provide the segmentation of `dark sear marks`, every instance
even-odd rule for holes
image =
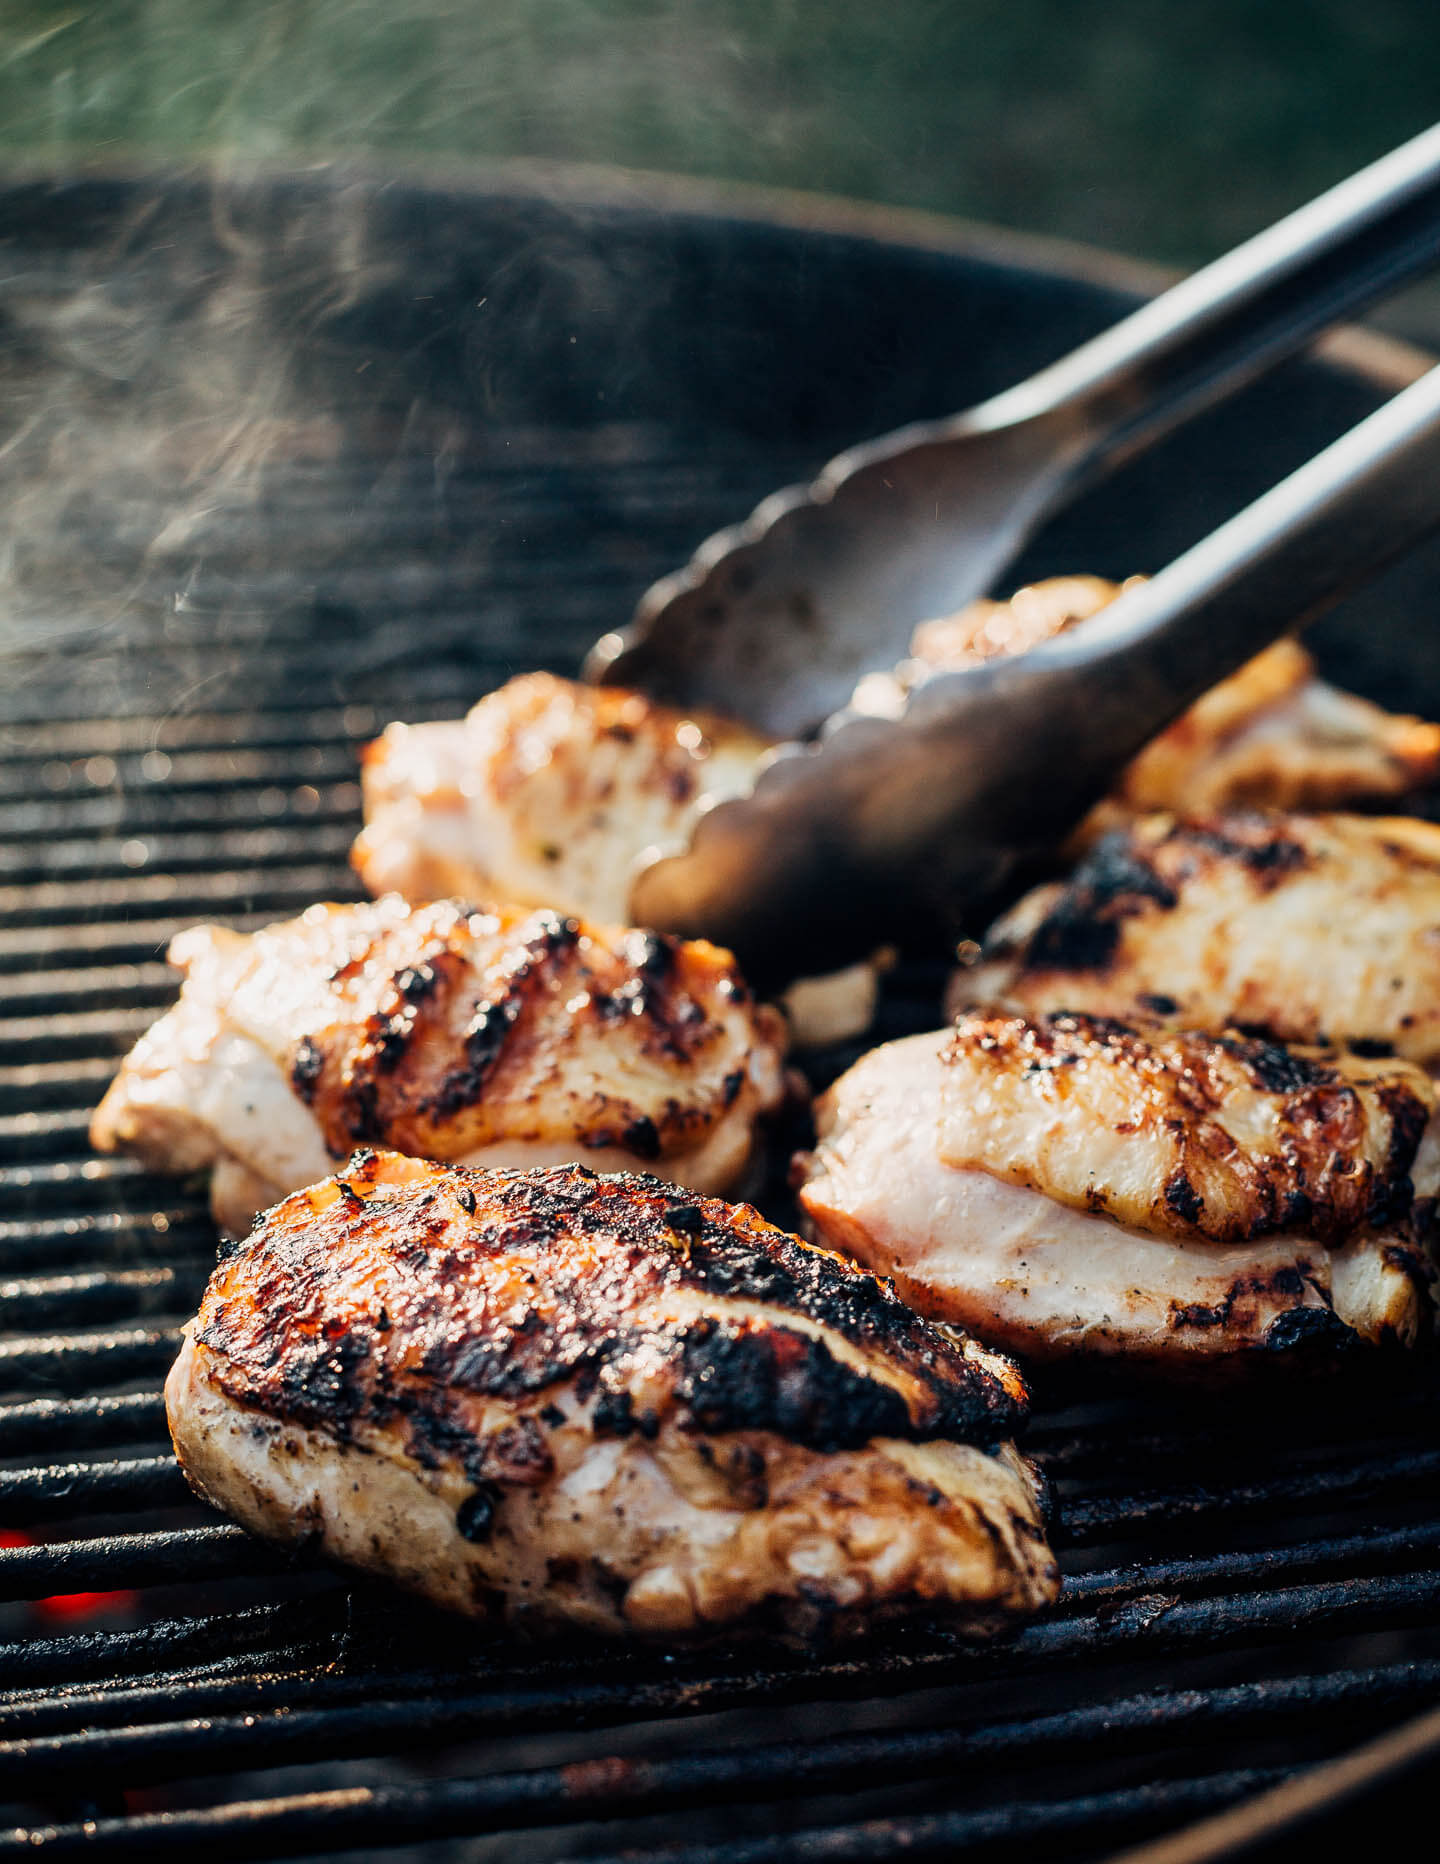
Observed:
[[[1286,1043],[1341,1044],[1373,1054],[1388,1052],[1440,1071],[1440,825],[1415,819],[1232,812],[1143,816],[1093,846],[1068,880],[1037,887],[995,922],[981,951],[953,975],[946,997],[947,1012],[991,1003],[1034,1014],[1070,1010],[1140,1021],[1157,1016],[1194,1029],[1235,1028]]]
[[[1201,870],[1219,863],[1238,865],[1260,891],[1267,891],[1310,862],[1308,851],[1267,816],[1238,811],[1226,815],[1173,822],[1159,839],[1142,840],[1131,828],[1106,835],[1084,856],[1018,954],[1021,974],[1061,971],[1104,971],[1116,958],[1123,922],[1143,912],[1169,913],[1178,906],[1184,887]],[[983,960],[1010,955],[1003,942],[982,951]]]
[[[745,1063],[749,1041],[774,1048],[776,1080],[784,1027],[777,1012],[752,1007],[729,953],[649,932],[600,930],[551,911],[487,910],[440,902],[403,915],[351,908],[354,931],[346,957],[320,984],[328,1021],[298,1037],[290,1051],[289,1076],[296,1093],[315,1114],[332,1157],[343,1158],[355,1144],[386,1144],[418,1155],[450,1157],[502,1140],[537,1141],[567,1133],[591,1148],[617,1147],[649,1163],[695,1146],[730,1110],[748,1079]]]
[[[914,1315],[886,1284],[772,1227],[748,1207],[682,1194],[652,1179],[565,1167],[521,1173],[469,1171],[360,1151],[338,1178],[289,1198],[259,1219],[254,1234],[217,1269],[202,1303],[195,1339],[213,1354],[214,1382],[237,1403],[342,1440],[399,1423],[422,1466],[458,1461],[476,1484],[538,1484],[552,1470],[546,1432],[581,1411],[595,1436],[655,1435],[667,1421],[687,1432],[768,1431],[821,1452],[856,1447],[876,1436],[952,1439],[991,1448],[1016,1432],[1027,1398],[1014,1367]],[[486,1428],[487,1399],[505,1403],[503,1428]]]
[[[1322,1241],[1341,1241],[1364,1226],[1379,1228],[1408,1222],[1414,1195],[1409,1172],[1432,1107],[1426,1077],[1406,1063],[1327,1050],[1301,1050],[1242,1035],[1136,1028],[1106,1017],[1066,1013],[1029,1017],[974,1011],[960,1017],[947,1047],[942,1156],[948,1164],[990,1170],[1074,1206],[1099,1211],[1144,1229],[1232,1244],[1295,1228]]]

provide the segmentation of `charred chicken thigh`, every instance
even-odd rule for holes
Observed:
[[[1410,1064],[1332,1049],[1287,1048],[1230,1032],[1216,1036],[1130,1026],[1088,1015],[1023,1016],[976,1010],[950,1030],[900,1040],[864,1056],[817,1105],[818,1149],[797,1161],[800,1200],[814,1234],[887,1276],[924,1312],[958,1322],[988,1340],[1035,1357],[1086,1351],[1160,1362],[1210,1363],[1259,1348],[1327,1354],[1344,1344],[1414,1341],[1431,1323],[1428,1228],[1440,1179],[1440,1150],[1420,1143],[1436,1098],[1428,1076]]]
[[[194,1488],[258,1534],[317,1545],[333,1558],[392,1578],[438,1604],[479,1618],[669,1637],[751,1624],[808,1631],[860,1627],[907,1608],[937,1608],[978,1632],[1051,1601],[1059,1579],[1043,1537],[1036,1477],[1010,1441],[1027,1401],[1015,1367],[960,1335],[917,1319],[884,1284],[770,1226],[752,1210],[678,1192],[651,1178],[597,1175],[574,1166],[519,1173],[465,1170],[360,1150],[335,1177],[285,1199],[216,1270],[166,1387],[175,1450]]]
[[[1440,826],[1408,818],[1279,815],[1234,812],[1181,818],[1155,815],[1107,836],[1077,865],[1069,880],[1037,888],[990,929],[976,962],[955,973],[948,1009],[998,1002],[1026,1013],[1069,1010],[1127,1019],[1158,1016],[1213,1030],[1235,1023],[1286,1041],[1380,1043],[1429,1068],[1440,1062]]]
[[[394,897],[362,905],[322,905],[249,936],[212,926],[194,927],[172,942],[170,960],[187,973],[179,1001],[136,1045],[95,1114],[91,1137],[98,1149],[130,1151],[155,1170],[184,1173],[212,1166],[212,1206],[221,1227],[238,1232],[258,1209],[321,1177],[360,1143],[378,1143],[422,1157],[518,1166],[577,1160],[601,1168],[640,1167],[711,1192],[734,1186],[750,1162],[756,1119],[782,1100],[784,1031],[779,1012],[754,1003],[731,957],[720,948],[512,908],[479,911],[448,901],[414,909]]]

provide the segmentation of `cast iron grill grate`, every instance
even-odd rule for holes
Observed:
[[[764,1644],[669,1655],[579,1642],[518,1649],[254,1542],[189,1498],[168,1449],[159,1387],[215,1254],[202,1190],[88,1153],[86,1121],[122,1053],[173,994],[165,942],[202,917],[246,928],[358,890],[344,860],[358,817],[357,748],[390,718],[450,716],[517,669],[572,669],[583,646],[708,532],[857,433],[975,399],[1108,321],[1124,291],[995,256],[815,227],[507,187],[448,192],[320,173],[257,186],[26,183],[5,190],[0,371],[20,423],[0,447],[0,649],[0,1731],[0,1855],[297,1857],[331,1853],[544,1863],[579,1857],[714,1864],[998,1854],[1094,1856],[1242,1797],[1432,1702],[1440,1688],[1440,1391],[1368,1377],[1263,1398],[1143,1396],[1041,1378],[1031,1447],[1054,1479],[1066,1590],[1057,1608],[1001,1644],[971,1648],[931,1625],[816,1654]],[[1122,574],[1163,558],[1375,403],[1373,383],[1317,369],[1243,413],[1244,449],[1212,424],[1179,504],[1149,468],[1082,517],[1085,566]],[[880,1036],[934,1024],[941,973],[917,966],[892,981]],[[1409,704],[1428,664],[1410,593],[1388,611],[1406,631]],[[237,381],[248,418],[238,459],[228,421]]]
[[[188,715],[170,723],[10,726],[9,806],[49,811],[62,764],[81,791],[57,846],[97,852],[66,881],[14,882],[0,948],[7,1012],[0,1026],[0,1178],[11,1214],[0,1227],[0,1507],[4,1645],[0,1647],[0,1799],[13,1809],[0,1851],[149,1855],[199,1842],[225,1856],[291,1856],[493,1834],[494,1857],[857,1858],[1009,1845],[1083,1856],[1221,1804],[1425,1705],[1440,1688],[1440,1395],[1425,1387],[1312,1388],[1286,1404],[1126,1397],[1043,1381],[1031,1446],[1056,1483],[1067,1584],[1060,1606],[1001,1645],[970,1649],[931,1626],[859,1648],[810,1655],[764,1646],[668,1656],[579,1645],[515,1651],[260,1545],[191,1502],[166,1445],[159,1384],[213,1260],[214,1241],[199,1191],[87,1153],[85,1117],[123,1048],[171,996],[162,943],[194,915],[220,913],[241,926],[354,890],[341,857],[355,818],[354,751],[377,717],[352,701],[349,711]],[[102,850],[137,839],[165,848],[183,834],[210,841],[211,862],[114,872]],[[886,1001],[886,1032],[933,1020],[936,977],[914,968]],[[237,868],[232,838],[269,836],[279,855]],[[82,1617],[73,1594],[118,1593]]]

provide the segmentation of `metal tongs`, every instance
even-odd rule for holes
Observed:
[[[1301,348],[1315,336],[1440,261],[1440,126],[1435,127],[1188,279],[1040,374],[962,415],[909,428],[838,456],[811,486],[779,493],[644,596],[630,629],[597,642],[586,675],[639,687],[664,701],[718,707],[778,736],[820,731],[814,742],[780,745],[749,794],[702,816],[689,848],[640,871],[630,902],[636,921],[728,943],[767,985],[841,965],[924,924],[975,925],[1042,850],[1054,849],[1139,748],[1198,696],[1278,636],[1301,627],[1440,522],[1440,370],[1432,371],[1143,586],[1127,593],[1080,629],[1015,658],[925,679],[895,720],[844,710],[859,677],[900,661],[916,622],[952,611],[990,588],[1037,526],[1124,460]]]

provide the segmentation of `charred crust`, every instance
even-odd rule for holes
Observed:
[[[311,1104],[324,1066],[324,1054],[309,1036],[302,1038],[296,1046],[290,1069],[290,1079],[297,1096],[307,1105]]]
[[[1224,1035],[1216,1038],[1217,1045],[1240,1061],[1257,1085],[1267,1092],[1282,1095],[1295,1094],[1312,1087],[1335,1085],[1341,1078],[1336,1070],[1274,1042],[1254,1037]]]
[[[487,1544],[492,1537],[495,1517],[503,1494],[494,1483],[482,1482],[460,1506],[456,1516],[456,1528],[461,1537],[472,1544]]]
[[[1166,1017],[1176,1014],[1180,1007],[1179,1003],[1174,997],[1159,993],[1142,993],[1138,1000],[1142,1008],[1157,1016]]]
[[[433,994],[439,981],[439,974],[433,965],[425,962],[416,965],[408,966],[397,972],[393,980],[396,992],[406,1003],[419,1004]]]
[[[1181,849],[1193,849],[1238,865],[1271,888],[1288,875],[1309,865],[1312,857],[1301,843],[1285,835],[1267,816],[1241,811],[1226,816],[1195,819],[1175,826],[1166,841]]]
[[[482,1441],[466,1460],[467,1471],[495,1483],[514,1486],[537,1486],[554,1473],[554,1460],[543,1431],[534,1416],[522,1415]]]
[[[438,902],[395,920],[358,907],[347,934],[349,958],[327,977],[333,1003],[289,1058],[295,1093],[313,1109],[329,1152],[339,1158],[354,1144],[387,1141],[415,1157],[444,1157],[511,1136],[534,1137],[527,1127],[548,1117],[540,1082],[573,1053],[594,1092],[565,1087],[562,1116],[579,1145],[588,1129],[615,1146],[626,1126],[637,1126],[632,1152],[647,1159],[694,1147],[740,1096],[749,1070],[731,1068],[766,1031],[731,1015],[733,969],[723,954],[653,932],[587,932],[578,920],[554,912],[472,911],[455,902]],[[623,1043],[645,1064],[629,1078],[620,1067],[613,1092],[585,1055],[586,1040],[606,1023],[624,1027]],[[644,1119],[655,1126],[655,1148],[650,1147]]]
[[[1199,1223],[1204,1213],[1204,1202],[1182,1167],[1177,1167],[1166,1180],[1164,1187],[1164,1196],[1167,1207],[1185,1223],[1195,1225]]]
[[[684,1331],[679,1357],[677,1395],[688,1410],[694,1428],[712,1434],[764,1429],[824,1453],[859,1446],[874,1437],[910,1435],[910,1418],[903,1398],[892,1388],[859,1375],[838,1363],[824,1342],[779,1327],[759,1331],[702,1320]]]
[[[624,948],[626,957],[637,969],[654,983],[666,979],[674,970],[676,958],[676,943],[674,939],[652,931],[641,930],[628,933]]]
[[[661,1142],[658,1130],[653,1120],[643,1115],[623,1128],[622,1139],[624,1147],[636,1157],[648,1161],[658,1160],[661,1153]]]
[[[1229,1316],[1226,1305],[1182,1304],[1172,1303],[1168,1318],[1168,1324],[1172,1330],[1195,1329],[1208,1329],[1225,1325]]]
[[[1098,1092],[1110,1132],[1120,1136],[1148,1132],[1157,1166],[1149,1213],[1155,1224],[1228,1243],[1301,1228],[1329,1243],[1361,1226],[1394,1227],[1407,1223],[1414,1198],[1410,1170],[1430,1115],[1428,1096],[1409,1065],[1374,1069],[1330,1050],[1299,1050],[1233,1030],[1216,1035],[1191,1030],[1143,1031],[1112,1018],[1065,1011],[1031,1017],[977,1009],[958,1015],[942,1059],[969,1079],[975,1069],[994,1070],[1017,1107],[1031,1094],[1059,1102],[1070,1090],[1062,1074],[1081,1062],[1115,1072]],[[1227,1105],[1245,1105],[1251,1093],[1269,1096],[1263,1140],[1244,1142],[1227,1123]],[[1107,1184],[1072,1177],[1057,1196],[1132,1222],[1114,1207]]]
[[[1166,911],[1176,906],[1178,895],[1136,846],[1128,831],[1119,831],[1103,837],[1076,870],[1074,876],[1032,934],[1022,958],[1022,971],[1102,971],[1110,966],[1118,946],[1121,922],[1152,905]]]
[[[1026,1400],[1018,1379],[908,1310],[890,1286],[769,1226],[747,1207],[676,1195],[653,1179],[561,1168],[525,1172],[448,1171],[376,1184],[365,1198],[300,1192],[265,1216],[244,1248],[215,1274],[203,1304],[196,1338],[210,1349],[216,1384],[248,1407],[349,1440],[357,1430],[397,1429],[422,1467],[460,1466],[472,1481],[524,1484],[551,1466],[544,1430],[566,1420],[549,1395],[562,1385],[581,1404],[593,1397],[590,1426],[599,1436],[654,1435],[667,1419],[697,1433],[762,1428],[818,1449],[858,1444],[878,1433],[921,1441],[942,1437],[992,1448],[1022,1423]],[[521,1407],[513,1428],[476,1437],[477,1399],[501,1399]],[[672,1297],[682,1292],[764,1309],[749,1316],[694,1317],[691,1297],[671,1319]]]
[[[1103,837],[1080,862],[1018,954],[1020,972],[1104,972],[1114,963],[1125,921],[1146,914],[1172,911],[1179,903],[1184,886],[1196,873],[1218,861],[1240,866],[1257,889],[1268,892],[1313,860],[1308,850],[1264,815],[1239,811],[1174,823],[1157,839],[1141,829],[1121,829]],[[1146,1001],[1159,1016],[1176,1013],[1174,1000],[1163,996]],[[984,958],[1009,957],[1003,943],[986,947]]]
[[[1260,1350],[1268,1353],[1315,1352],[1327,1357],[1336,1351],[1355,1346],[1360,1337],[1327,1306],[1305,1306],[1293,1308],[1279,1315],[1268,1327],[1260,1344]]]

